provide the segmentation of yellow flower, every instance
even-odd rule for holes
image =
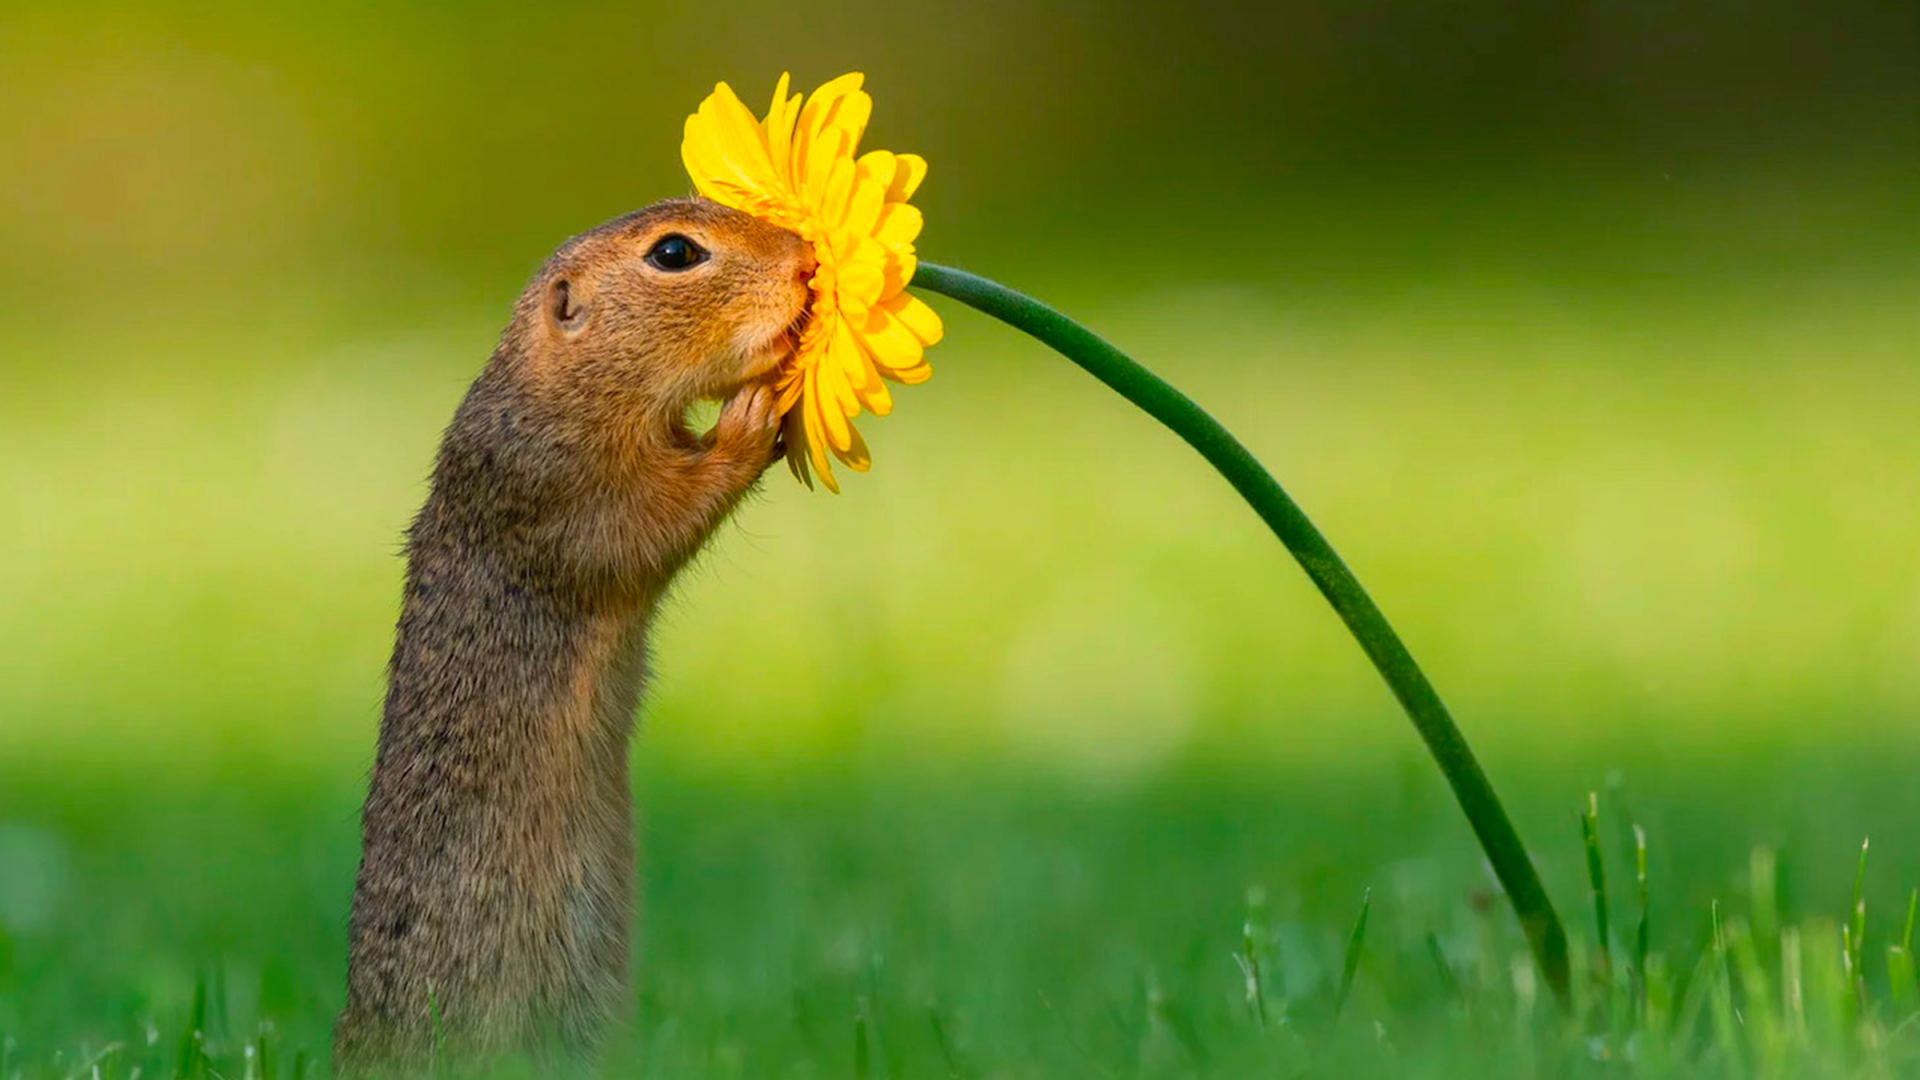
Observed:
[[[829,490],[838,491],[827,454],[863,473],[871,465],[867,446],[852,422],[863,410],[884,417],[893,407],[885,380],[917,385],[931,375],[923,350],[941,339],[943,326],[930,307],[905,291],[917,265],[914,242],[923,224],[920,211],[906,203],[927,173],[924,158],[878,150],[855,156],[873,105],[857,72],[827,82],[806,99],[789,93],[789,75],[780,76],[766,119],[758,121],[727,84],[721,82],[686,123],[681,157],[701,195],[798,233],[812,245],[817,259],[808,318],[793,358],[777,375],[788,461],[797,478],[810,485],[808,462]]]

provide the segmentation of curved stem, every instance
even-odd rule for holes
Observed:
[[[1020,293],[971,273],[921,261],[911,283],[961,302],[1029,334],[1067,357],[1185,440],[1231,484],[1279,538],[1335,610],[1402,705],[1445,776],[1515,910],[1544,976],[1562,1002],[1569,1000],[1569,966],[1565,932],[1516,831],[1480,765],[1434,689],[1377,606],[1303,511],[1239,441],[1187,396],[1070,318]]]

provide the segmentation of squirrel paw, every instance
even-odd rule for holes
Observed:
[[[759,384],[741,389],[726,402],[711,433],[709,450],[729,463],[751,468],[754,479],[775,458],[774,450],[781,430],[782,418],[777,407],[777,396],[771,385]]]

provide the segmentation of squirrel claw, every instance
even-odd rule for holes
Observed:
[[[777,407],[777,396],[770,385],[758,384],[738,390],[726,403],[712,432],[712,448],[729,458],[762,467],[774,460],[774,450],[779,440],[781,420]]]

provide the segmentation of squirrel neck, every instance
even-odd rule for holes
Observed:
[[[662,549],[615,566],[581,553],[578,538],[604,531],[596,514],[631,517],[633,500],[605,507],[602,454],[542,412],[497,358],[469,393],[442,445],[429,496],[409,534],[407,571],[373,776],[363,815],[363,858],[355,892],[345,1053],[378,1061],[383,1043],[430,1045],[420,1027],[426,995],[433,992],[450,1037],[472,1049],[526,1044],[536,1030],[556,1029],[563,1045],[584,1045],[620,1008],[626,992],[635,871],[629,748],[646,666],[646,632],[653,610],[686,552]],[[659,495],[642,488],[638,506]]]
[[[627,805],[627,751],[643,679],[646,624],[684,554],[668,550],[616,564],[588,557],[581,539],[598,532],[603,515],[630,514],[633,508],[604,494],[616,489],[646,493],[658,484],[647,472],[673,457],[656,444],[673,438],[672,427],[652,410],[635,410],[634,419],[619,425],[571,415],[540,400],[523,353],[505,344],[473,386],[450,426],[436,463],[431,493],[409,533],[407,578],[390,671],[379,758],[410,762],[455,759],[493,815],[550,812],[554,799],[582,796],[577,779],[619,780],[619,802]],[[522,790],[538,793],[527,802],[516,797]],[[605,444],[616,438],[625,444],[620,452]]]
[[[615,759],[622,768],[641,685],[644,636],[658,594],[609,597],[604,593],[585,594],[557,583],[513,544],[475,527],[471,517],[430,502],[410,536],[407,578],[390,671],[381,750],[408,733],[428,736],[408,754],[484,753],[502,768],[507,782],[531,752],[562,758]]]

